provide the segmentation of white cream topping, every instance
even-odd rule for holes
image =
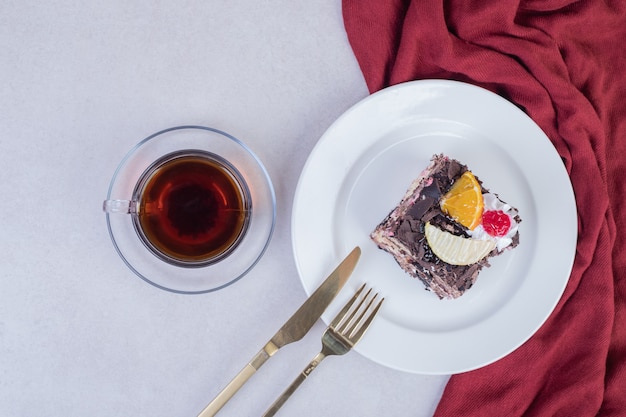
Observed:
[[[483,194],[484,204],[484,211],[502,211],[509,217],[511,224],[509,231],[503,236],[495,237],[488,234],[483,228],[482,224],[478,226],[473,230],[468,230],[467,232],[473,239],[484,240],[491,240],[495,242],[498,252],[500,252],[512,243],[512,239],[518,231],[519,224],[515,221],[515,217],[518,213],[514,208],[498,199],[494,194],[488,193]]]

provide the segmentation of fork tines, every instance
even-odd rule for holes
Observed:
[[[337,315],[335,319],[331,322],[330,327],[346,336],[354,345],[358,342],[368,328],[376,314],[384,301],[384,297],[371,309],[373,304],[378,297],[378,293],[372,294],[372,288],[369,288],[365,294],[361,296],[367,284],[363,284],[349,301]]]

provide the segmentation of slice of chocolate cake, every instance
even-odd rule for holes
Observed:
[[[516,209],[500,200],[496,194],[490,193],[465,165],[444,155],[435,155],[426,169],[410,185],[401,201],[376,228],[371,235],[372,240],[382,249],[393,255],[398,264],[410,275],[419,279],[440,298],[458,298],[474,284],[481,269],[489,266],[488,259],[519,245],[518,225],[521,221]]]

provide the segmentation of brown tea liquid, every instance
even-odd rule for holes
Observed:
[[[249,197],[247,191],[237,178],[234,168],[217,156],[202,152],[190,151],[185,153],[167,157],[167,161],[158,166],[149,174],[139,198],[140,204],[136,225],[140,228],[139,233],[145,238],[147,246],[158,255],[165,255],[165,260],[176,264],[181,263],[187,266],[202,265],[217,261],[230,253],[246,232],[249,215]]]

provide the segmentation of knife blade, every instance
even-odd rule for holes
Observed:
[[[355,267],[361,253],[360,249],[357,245],[315,291],[287,321],[254,357],[212,401],[205,408],[197,417],[207,417],[214,416],[226,403],[263,364],[281,348],[286,345],[302,339],[320,317],[347,281]]]

